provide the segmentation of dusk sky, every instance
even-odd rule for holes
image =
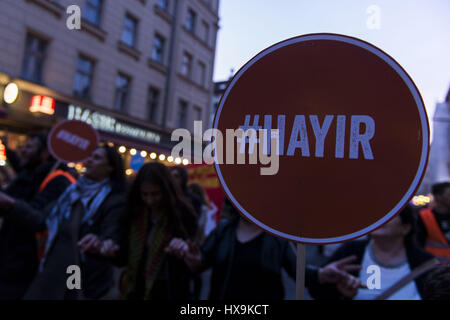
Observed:
[[[450,1],[445,0],[315,0],[221,0],[220,17],[214,81],[227,80],[232,68],[236,71],[255,55],[270,45],[288,38],[309,33],[326,32],[337,33],[356,37],[369,42],[391,55],[409,74],[419,89],[424,100],[430,121],[437,103],[444,100],[450,85]],[[372,15],[366,11],[375,4],[380,10],[380,29],[369,29],[367,22]]]

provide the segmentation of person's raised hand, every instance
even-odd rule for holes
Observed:
[[[326,283],[337,283],[346,280],[350,276],[349,272],[355,271],[359,271],[362,267],[360,265],[350,264],[356,260],[356,256],[353,255],[333,262],[319,269],[319,283],[323,284]]]

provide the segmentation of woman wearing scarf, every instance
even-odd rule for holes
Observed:
[[[191,273],[182,261],[166,254],[165,250],[170,241],[175,237],[180,237],[187,240],[193,238],[197,228],[195,212],[189,202],[182,194],[180,189],[174,183],[168,168],[160,163],[148,163],[142,167],[130,189],[127,206],[128,236],[124,237],[125,242],[121,244],[116,258],[120,265],[125,265],[125,269],[121,279],[120,290],[122,299],[150,299],[159,300],[190,299],[189,284]],[[108,256],[119,247],[112,245],[107,248],[102,247],[101,254]]]
[[[125,186],[122,159],[115,149],[107,146],[103,146],[95,150],[86,163],[86,173],[76,183],[68,187],[53,206],[47,210],[38,211],[31,208],[25,202],[17,201],[12,205],[12,209],[8,214],[15,222],[23,225],[38,233],[47,229],[49,234],[44,255],[41,261],[38,274],[28,290],[25,299],[97,299],[103,296],[110,288],[113,282],[113,273],[111,263],[106,258],[92,253],[102,246],[102,241],[109,239],[118,242],[120,234],[120,219],[124,206],[124,200],[122,196]],[[67,271],[70,265],[78,265],[81,270],[81,289],[69,289],[67,285],[69,275]]]

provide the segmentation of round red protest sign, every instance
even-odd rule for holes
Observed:
[[[98,135],[95,129],[87,123],[77,120],[72,120],[68,121],[63,121],[59,123],[53,128],[48,137],[48,144],[51,154],[60,161],[65,162],[82,162],[88,159],[94,150],[98,147],[99,141]]]
[[[223,159],[216,159],[215,167],[221,184],[227,195],[237,209],[252,222],[272,234],[301,243],[320,244],[346,241],[369,233],[389,220],[408,203],[421,182],[427,162],[429,150],[429,125],[422,98],[410,77],[394,59],[373,45],[355,38],[333,34],[310,34],[286,40],[264,50],[247,63],[232,79],[220,102],[214,122],[214,128],[225,134],[227,129],[277,129],[279,146],[264,152],[266,162],[249,163],[248,154],[246,164],[237,164],[238,149],[223,148]],[[264,149],[262,141],[248,138],[239,140],[245,145],[245,152],[251,148]],[[261,168],[271,168],[272,173],[263,175]]]

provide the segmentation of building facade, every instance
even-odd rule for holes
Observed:
[[[0,94],[4,92],[7,84],[14,81],[19,87],[19,97],[15,102],[5,105],[6,113],[0,120],[0,129],[10,134],[27,132],[31,130],[50,128],[54,123],[63,119],[76,119],[88,122],[98,129],[101,139],[119,146],[169,155],[171,147],[170,134],[173,129],[182,127],[193,131],[193,120],[209,121],[213,86],[212,78],[219,18],[218,13],[219,0],[2,0],[0,4],[1,17],[0,22]],[[32,112],[32,104],[52,104],[55,114],[45,114],[38,108]],[[81,18],[81,29],[76,28],[78,12]]]
[[[431,145],[430,156],[430,179],[432,184],[442,182],[450,181],[450,89],[445,101],[436,105],[436,107],[433,119],[433,141]]]
[[[431,144],[428,165],[425,177],[420,188],[419,193],[423,194],[427,194],[431,193],[431,188],[433,184],[437,183],[450,181],[450,90],[449,88],[445,101],[437,104],[432,120],[433,126],[433,139]]]

